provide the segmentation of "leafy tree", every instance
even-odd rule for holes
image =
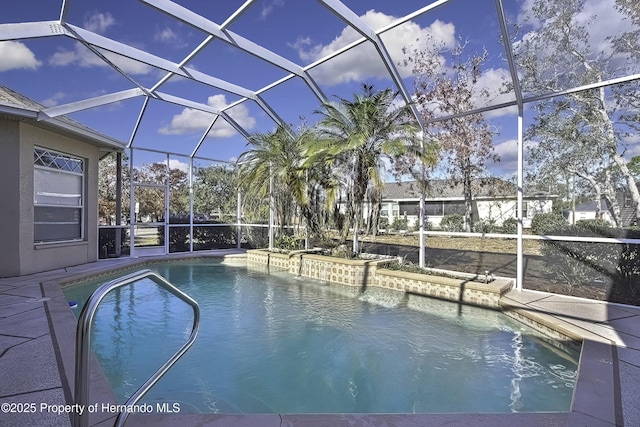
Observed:
[[[579,178],[578,186],[582,183],[586,183],[596,207],[596,214],[599,215],[600,201],[604,195],[608,200],[616,200],[616,188],[612,171],[612,162],[607,152],[602,146],[592,142],[602,137],[600,128],[591,128],[588,123],[580,122],[575,113],[575,106],[569,106],[570,102],[550,101],[543,107],[541,103],[535,107],[540,109],[536,115],[534,124],[530,126],[527,132],[529,137],[536,140],[536,145],[530,150],[528,161],[531,166],[529,171],[537,179],[548,177],[557,177],[561,170]],[[619,208],[613,208],[614,218],[619,219]],[[557,104],[552,107],[555,113],[550,116],[551,111],[547,108],[553,104]]]
[[[408,104],[394,109],[394,101],[397,95],[390,89],[375,91],[373,86],[364,83],[362,93],[354,94],[353,101],[341,98],[336,102],[324,102],[318,112],[322,117],[317,126],[318,141],[311,147],[307,164],[324,164],[332,168],[346,194],[347,204],[347,212],[353,231],[353,253],[359,253],[359,236],[363,215],[364,202],[374,189],[382,187],[382,177],[381,172],[384,168],[384,160],[393,161],[407,153],[411,152],[418,156],[423,157],[416,142],[418,127]]]
[[[612,40],[615,46],[617,52],[628,52],[634,61],[640,61],[640,4],[635,0],[616,0],[616,9],[622,13],[626,17],[630,20],[634,27],[632,30],[626,32]]]
[[[190,210],[190,201],[188,176],[187,172],[176,168],[171,168],[169,171],[169,183],[170,189],[169,204],[170,214],[187,214]]]
[[[382,193],[381,189],[373,187],[368,193],[368,202],[369,210],[366,223],[366,234],[374,235],[375,236],[380,225],[380,217],[382,197]]]
[[[100,160],[98,174],[98,196],[99,215],[107,221],[109,225],[116,214],[116,194],[117,156],[112,153]],[[189,211],[188,174],[176,167],[169,170],[170,188],[170,212],[175,213],[185,213]],[[149,215],[156,221],[164,219],[164,190],[160,188],[150,188],[138,187],[138,191],[136,201],[140,203],[140,215]],[[155,163],[153,164],[145,164],[133,171],[137,182],[149,182],[161,184],[165,184],[166,168],[166,163]],[[122,180],[121,207],[123,217],[127,217],[129,212],[130,188],[128,161],[127,156],[122,155]]]
[[[633,175],[636,180],[636,181],[640,179],[640,156],[634,156],[627,165],[631,174]]]
[[[237,173],[233,167],[226,165],[209,165],[207,166],[194,168],[193,190],[194,206],[194,214],[203,214],[209,217],[216,215],[223,219],[225,215],[231,215],[235,218],[237,206],[237,198],[238,184]],[[224,222],[227,222],[231,218],[228,216]]]
[[[589,184],[597,201],[601,195],[607,199],[613,219],[620,226],[620,209],[616,196],[615,170],[621,174],[636,207],[636,217],[640,216],[640,196],[635,180],[624,159],[625,139],[633,128],[637,129],[640,105],[637,99],[638,82],[613,86],[610,90],[603,87],[568,93],[561,97],[542,100],[535,104],[535,124],[529,129],[528,137],[540,144],[532,150],[530,161],[538,165],[543,164],[539,173],[570,172]],[[636,24],[636,30],[603,40],[596,46],[591,46],[589,28],[595,17],[583,22],[577,17],[585,15],[585,0],[562,0],[553,2],[536,0],[518,29],[530,29],[515,44],[515,58],[519,68],[523,90],[528,93],[543,94],[558,92],[568,88],[602,82],[613,75],[628,74],[628,65],[640,56],[637,1],[617,0],[617,8]]]
[[[115,153],[110,153],[100,160],[98,170],[98,207],[99,217],[105,219],[108,225],[113,225],[112,222],[116,215],[116,193],[117,157]],[[129,187],[124,183],[128,181],[129,172],[127,167],[122,167],[123,181],[121,197],[123,214],[129,210]],[[126,158],[124,155],[121,162],[126,165]]]
[[[425,123],[431,123],[425,129],[433,139],[437,140],[442,151],[442,163],[446,172],[455,183],[462,183],[465,203],[464,227],[467,232],[473,230],[472,191],[472,183],[485,172],[487,162],[500,160],[494,150],[492,139],[495,132],[481,114],[466,115],[438,122],[431,122],[439,117],[457,115],[489,103],[494,96],[479,83],[487,57],[486,50],[480,54],[465,55],[466,43],[459,43],[451,49],[444,44],[430,39],[425,49],[404,49],[405,57],[403,65],[412,67],[415,78],[414,82],[415,96]]]
[[[297,132],[287,126],[279,126],[274,132],[252,135],[249,141],[251,148],[247,151],[241,154],[238,160],[241,183],[246,193],[259,197],[265,198],[269,196],[270,182],[273,182],[272,195],[274,202],[273,206],[281,234],[286,232],[287,227],[293,224],[293,218],[299,206],[309,228],[315,233],[319,230],[315,212],[309,200],[315,196],[311,190],[315,186],[308,184],[315,176],[313,170],[303,168],[307,144],[312,137],[310,130],[305,128]]]
[[[180,169],[174,168],[168,169],[165,162],[158,162],[150,164],[144,164],[134,170],[134,178],[136,182],[143,183],[166,184],[167,180],[167,171],[169,182],[169,208],[171,213],[185,213],[189,211],[188,181],[188,174]],[[165,190],[161,187],[148,187],[140,186],[136,188],[135,200],[139,205],[139,219],[146,216],[150,217],[153,222],[161,222],[165,220]]]

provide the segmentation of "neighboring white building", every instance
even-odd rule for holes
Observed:
[[[614,222],[609,211],[609,206],[605,199],[601,199],[600,213],[599,217],[596,212],[596,205],[594,201],[582,203],[576,206],[575,209],[568,209],[564,211],[564,215],[570,224],[574,224],[575,221],[588,220],[599,218],[605,220],[613,225]]]
[[[517,194],[515,185],[498,178],[484,178],[475,182],[473,186],[472,213],[475,220],[492,220],[496,226],[501,226],[507,218],[516,218],[517,210]],[[419,207],[420,193],[416,182],[394,182],[384,184],[382,199],[381,216],[387,217],[391,225],[396,217],[406,217],[409,227],[415,227],[419,217]],[[461,184],[455,184],[449,180],[431,180],[425,198],[425,210],[427,219],[435,228],[439,228],[440,222],[445,215],[456,214],[464,215],[464,204],[463,189]],[[536,192],[530,195],[525,195],[523,202],[523,226],[527,228],[531,227],[531,220],[536,214],[551,212],[553,201],[557,196],[542,192]]]
[[[595,219],[597,218],[602,219],[608,222],[615,227],[615,222],[611,214],[611,204],[604,197],[600,201],[600,207],[599,212],[596,212],[596,205],[595,201],[590,201],[579,204],[572,209],[568,209],[564,211],[564,215],[572,225],[575,221]],[[620,210],[620,216],[621,226],[626,227],[637,224],[635,212],[635,205],[629,192],[628,189],[621,189],[616,192],[617,203]],[[640,185],[640,182],[635,185]]]

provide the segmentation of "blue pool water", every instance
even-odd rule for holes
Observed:
[[[159,265],[152,268],[195,299],[201,307],[202,319],[198,341],[162,380],[144,397],[143,402],[180,402],[182,412],[223,413],[399,413],[569,411],[577,370],[577,353],[558,350],[531,329],[497,312],[417,296],[370,288],[366,292],[275,272],[268,273],[222,263],[193,261]],[[99,307],[93,329],[93,350],[121,402],[125,400],[188,338],[192,320],[191,308],[146,279],[110,293]],[[67,299],[83,305],[89,294],[106,279],[64,289]]]

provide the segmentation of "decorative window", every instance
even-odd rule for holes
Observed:
[[[84,238],[83,232],[84,190],[84,160],[50,150],[36,147],[34,151],[34,242],[39,243],[80,240]]]

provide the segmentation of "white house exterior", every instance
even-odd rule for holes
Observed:
[[[512,184],[498,178],[487,178],[478,181],[473,185],[472,213],[475,220],[488,220],[500,227],[507,218],[517,218],[517,198],[516,187]],[[384,184],[382,199],[381,216],[388,218],[390,225],[398,217],[406,217],[409,227],[415,227],[419,218],[419,203],[420,197],[419,188],[415,182],[394,182]],[[464,214],[464,199],[461,185],[448,180],[431,180],[425,198],[425,211],[427,219],[435,229],[439,228],[442,218],[447,215],[454,214]],[[531,195],[525,196],[523,200],[523,224],[524,228],[530,228],[532,219],[536,214],[551,212],[553,201],[557,196],[542,192]]]
[[[576,206],[575,209],[568,209],[564,211],[564,215],[570,224],[573,224],[577,221],[583,220],[602,219],[614,226],[614,222],[609,211],[609,207],[605,199],[601,199],[601,203],[600,212],[599,217],[596,211],[596,205],[593,201],[582,203]]]
[[[572,209],[568,209],[564,211],[564,215],[571,224],[581,220],[601,219],[607,221],[611,226],[615,226],[615,222],[611,213],[611,204],[604,197],[600,201],[599,211],[597,213],[595,201],[590,201],[579,204]],[[620,225],[626,227],[637,224],[637,220],[635,212],[635,204],[628,189],[621,189],[616,192],[616,200],[618,204],[619,212]],[[640,181],[636,185],[640,186]]]

